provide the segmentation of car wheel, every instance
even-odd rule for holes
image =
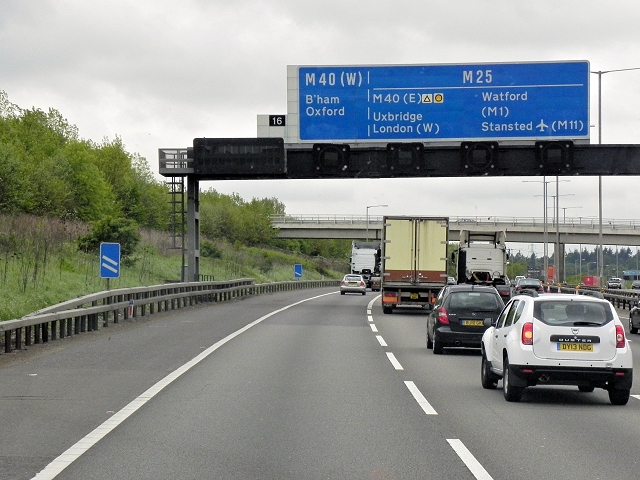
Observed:
[[[432,342],[433,352],[434,354],[441,355],[443,352],[443,347],[442,342],[438,341],[436,336],[434,335]]]
[[[363,294],[361,295],[366,295],[366,291],[361,293]]]
[[[342,294],[340,295],[345,295],[345,292],[343,291],[339,292]]]
[[[512,385],[509,380],[509,366],[508,357],[506,357],[504,361],[503,374],[502,383],[503,381],[503,391],[505,399],[510,402],[517,402],[521,400],[522,395],[524,388],[522,387],[516,387]]]
[[[619,389],[611,388],[608,390],[610,402],[614,405],[626,405],[630,397],[630,389]]]
[[[433,342],[430,337],[428,331],[427,332],[426,339],[426,343],[427,349],[433,349]]]
[[[634,327],[633,324],[632,318],[630,315],[629,320],[629,330],[631,334],[637,334],[638,332],[638,328]]]
[[[488,361],[484,352],[482,353],[481,368],[481,381],[483,388],[488,389],[496,389],[498,384],[498,377],[490,370],[489,366]]]
[[[582,392],[589,393],[594,391],[596,387],[592,386],[579,386],[579,391]]]

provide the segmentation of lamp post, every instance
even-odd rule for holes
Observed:
[[[366,206],[366,240],[368,243],[369,239],[369,210],[370,208],[379,207],[388,207],[388,205],[369,205],[371,206]]]
[[[602,75],[609,73],[629,71],[636,70],[640,70],[640,67],[630,67],[632,68],[605,70],[607,71],[591,71],[590,73],[598,75],[598,144],[602,144],[602,82],[601,84]],[[602,284],[603,278],[603,245],[602,222],[602,176],[598,175],[598,181],[599,195],[598,199],[599,205],[599,251],[598,255],[600,284]]]
[[[546,181],[546,177],[543,177],[544,181],[523,181],[523,183],[544,183],[543,193],[544,201],[543,200],[544,210],[544,260],[544,275],[545,283],[548,282],[548,236],[547,217],[548,219],[547,210],[547,184],[553,181]],[[559,253],[559,214],[557,198],[558,198],[559,182],[568,182],[571,180],[559,180],[556,175],[556,195],[552,196],[554,199],[554,204],[556,232],[555,263],[555,269],[554,276],[557,278],[559,267],[558,259]],[[574,194],[566,194],[570,196]],[[541,195],[533,195],[537,197]]]
[[[543,269],[544,269],[543,276],[546,284],[548,280],[548,239],[547,216],[547,184],[551,182],[546,180],[546,175],[542,181],[523,181],[523,183],[543,183],[543,228],[544,248]]]

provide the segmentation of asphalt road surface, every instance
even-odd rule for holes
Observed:
[[[425,345],[425,314],[415,310],[382,315],[378,294],[340,296],[335,288],[269,294],[233,302],[168,312],[0,357],[0,479],[352,479],[375,480],[406,479],[640,479],[637,450],[640,443],[640,400],[633,396],[626,406],[612,406],[604,389],[582,394],[575,387],[529,388],[520,403],[507,403],[499,390],[484,390],[480,384],[480,356],[478,351],[445,350],[445,355],[434,355]],[[634,357],[638,358],[637,343],[633,342]]]

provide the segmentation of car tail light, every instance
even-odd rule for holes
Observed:
[[[620,325],[616,325],[616,348],[625,348],[626,345],[624,328]]]
[[[522,330],[521,337],[521,341],[523,345],[532,345],[533,343],[533,323],[529,322],[528,322],[523,325]]]
[[[360,286],[365,286],[365,282],[363,281],[361,281],[360,284]]]
[[[438,319],[439,323],[448,325],[450,323],[449,321],[448,314],[445,308],[441,306],[438,310]]]

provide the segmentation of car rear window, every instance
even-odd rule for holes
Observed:
[[[359,276],[345,276],[345,280],[348,281],[360,281],[361,279],[361,277]]]
[[[602,325],[612,320],[613,316],[607,303],[603,302],[576,302],[564,300],[555,300],[553,301],[536,301],[534,304],[534,316],[543,322],[549,325]]]
[[[497,310],[501,310],[502,306],[497,295],[490,292],[481,292],[468,291],[464,292],[454,292],[450,295],[448,308],[453,309],[462,309],[485,310],[492,311]]]
[[[538,280],[520,280],[519,285],[525,285],[529,286],[530,285],[539,285],[542,283]]]

